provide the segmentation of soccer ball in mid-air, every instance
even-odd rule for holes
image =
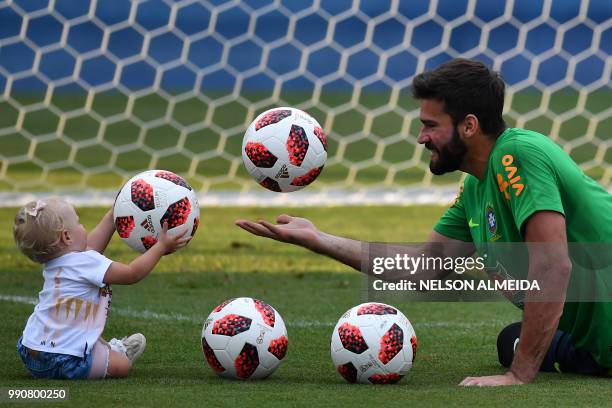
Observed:
[[[204,357],[214,372],[223,377],[237,379],[258,379],[267,377],[279,366],[287,351],[288,343],[288,337],[283,319],[277,311],[269,305],[260,300],[248,297],[241,297],[234,299],[229,299],[219,305],[213,310],[204,323],[201,340]]]
[[[264,111],[251,123],[246,132],[243,140],[242,151],[243,160],[247,170],[256,181],[265,188],[277,192],[289,192],[298,190],[313,182],[322,171],[327,157],[327,142],[326,137],[319,123],[307,113],[298,109],[289,107],[280,107]]]
[[[396,308],[382,303],[365,303],[349,309],[340,319],[334,329],[331,340],[331,356],[336,369],[348,382],[355,383],[383,384],[396,383],[410,371],[417,350],[417,339],[413,328],[410,322],[404,314]]]
[[[169,233],[180,233],[186,228],[191,236],[195,235],[200,219],[199,205],[194,191],[184,179],[174,173],[163,170],[150,170],[138,174],[130,179],[121,189],[116,199],[113,211],[113,217],[116,230],[121,239],[136,251],[143,253],[155,244],[165,222],[167,221]]]

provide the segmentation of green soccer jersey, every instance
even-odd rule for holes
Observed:
[[[537,211],[554,211],[565,215],[568,242],[582,243],[612,243],[612,196],[599,184],[584,174],[572,159],[557,145],[546,136],[525,129],[512,128],[506,130],[498,139],[490,155],[486,172],[482,182],[473,176],[468,175],[455,202],[435,225],[434,230],[447,237],[463,241],[474,242],[478,248],[487,247],[488,266],[497,265],[505,273],[504,262],[517,264],[517,260],[504,259],[504,254],[489,250],[499,243],[524,242],[524,222]],[[612,368],[612,302],[567,301],[558,328],[569,333],[575,346],[589,351],[600,365]],[[604,261],[595,254],[582,255],[580,259],[570,256],[572,263],[572,274],[568,291],[589,286],[579,282],[587,275],[590,284],[608,292],[612,286],[612,264],[608,246],[608,253],[604,255]],[[527,279],[528,261],[525,255],[525,265],[520,268],[512,268],[512,272],[500,278]],[[521,307],[522,299],[520,293],[514,293],[513,302]],[[591,263],[582,259],[590,256]],[[515,253],[506,256],[518,257]]]

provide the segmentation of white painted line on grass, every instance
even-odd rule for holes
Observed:
[[[35,298],[26,297],[22,296],[0,295],[0,300],[5,301],[10,301],[18,303],[36,305],[39,301]]]
[[[164,314],[146,310],[137,310],[130,308],[111,307],[111,313],[126,317],[130,317],[164,321],[184,321],[192,323],[203,324],[205,317],[200,317],[188,316],[178,313]],[[509,321],[495,320],[484,320],[486,321],[474,322],[437,321],[413,323],[414,329],[429,328],[443,328],[470,329],[486,327],[494,327],[509,324]],[[306,328],[334,327],[337,322],[329,322],[314,320],[296,320],[298,321],[286,322],[287,327]],[[30,297],[0,294],[0,301],[6,301],[24,304],[36,305],[39,299]]]
[[[141,311],[128,308],[111,307],[111,313],[115,313],[122,316],[167,321],[184,321],[195,322],[199,323],[205,319],[198,319],[177,313],[167,314],[154,312],[146,310]],[[38,299],[29,297],[6,295],[0,294],[0,301],[10,301],[18,303],[34,305],[38,304]]]

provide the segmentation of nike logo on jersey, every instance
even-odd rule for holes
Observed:
[[[471,217],[468,223],[470,229],[471,228],[475,228],[480,226],[479,224],[475,223],[474,222],[472,218]]]

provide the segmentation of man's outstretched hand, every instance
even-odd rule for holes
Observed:
[[[281,214],[276,220],[277,224],[273,224],[263,220],[256,222],[245,220],[236,220],[235,224],[247,231],[255,235],[301,246],[314,250],[316,250],[316,246],[319,239],[319,232],[311,221],[304,218],[294,217],[285,214]]]
[[[510,371],[505,374],[501,375],[486,376],[478,377],[467,377],[458,385],[463,386],[469,386],[488,387],[510,385],[521,385],[525,383],[517,377]]]

